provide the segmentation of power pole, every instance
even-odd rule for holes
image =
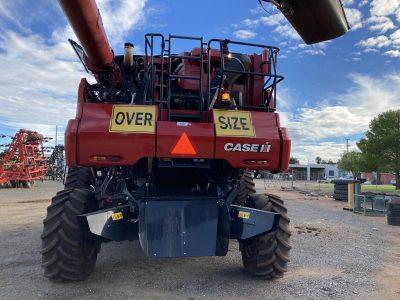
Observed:
[[[349,142],[350,138],[349,140],[347,137],[346,142],[347,153],[349,153]]]
[[[55,148],[57,146],[58,138],[58,125],[56,125],[55,140]]]

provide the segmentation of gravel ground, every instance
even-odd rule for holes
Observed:
[[[40,262],[40,236],[42,228],[41,223],[51,196],[60,188],[62,184],[51,182],[38,183],[33,189],[0,189],[0,299],[59,299],[82,298],[86,299],[113,298],[192,299],[204,298],[250,299],[400,299],[400,228],[386,225],[385,218],[360,216],[342,210],[344,204],[336,202],[329,198],[310,198],[294,192],[272,191],[285,199],[292,219],[292,258],[288,272],[284,278],[273,281],[256,280],[248,277],[243,271],[237,243],[232,241],[228,257],[166,259],[151,259],[144,257],[137,242],[110,243],[102,246],[95,272],[87,281],[78,283],[54,284],[43,277]],[[257,185],[259,192],[263,191],[264,186],[261,180]]]

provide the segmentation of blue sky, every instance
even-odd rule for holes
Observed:
[[[327,159],[337,159],[345,149],[345,140],[349,137],[351,149],[367,129],[371,118],[386,110],[400,108],[400,0],[343,1],[353,30],[348,34],[334,41],[307,47],[280,14],[267,6],[268,13],[259,8],[257,0],[239,0],[235,1],[219,0],[188,1],[132,0],[102,0],[98,2],[109,39],[116,52],[120,54],[124,41],[134,42],[139,52],[143,47],[143,35],[148,32],[155,32],[202,36],[206,38],[227,38],[280,46],[279,72],[286,78],[279,88],[279,107],[282,122],[288,127],[293,141],[293,154],[304,162],[311,161],[317,156]],[[74,117],[77,86],[80,78],[86,76],[66,40],[74,36],[55,0],[0,0],[0,114],[0,133],[13,133],[20,127],[38,130],[47,135],[54,135],[56,125],[64,127],[68,119]],[[187,49],[178,46],[177,51]]]

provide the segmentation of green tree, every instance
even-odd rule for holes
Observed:
[[[323,164],[333,165],[336,163],[334,162],[330,159],[328,160],[324,160],[324,159],[320,162]]]
[[[380,156],[370,152],[368,148],[368,145],[366,139],[361,139],[357,144],[358,148],[362,151],[362,171],[365,172],[376,172],[377,176],[377,180],[376,184],[381,184],[381,173],[385,171],[384,163],[382,161]]]
[[[363,169],[363,160],[362,153],[354,151],[350,151],[352,152],[347,152],[343,154],[338,162],[338,168],[344,171],[352,172],[353,178],[359,178]]]
[[[315,160],[317,164],[321,164],[322,160],[322,158],[318,156],[318,157],[315,158]]]
[[[291,157],[289,161],[290,164],[299,164],[299,160],[297,158],[293,157]]]
[[[396,176],[396,188],[400,190],[400,110],[388,111],[381,114],[371,121],[368,132],[366,133],[366,137],[359,142],[359,148],[363,151],[367,167],[374,168],[378,171],[383,171],[394,172]]]

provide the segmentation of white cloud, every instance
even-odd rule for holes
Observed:
[[[400,7],[400,3],[399,0],[372,0],[371,5],[371,15],[374,16],[388,16],[394,14],[399,7]]]
[[[247,30],[239,30],[234,32],[234,36],[237,38],[244,39],[250,39],[254,38],[257,34],[253,31]]]
[[[400,73],[395,73],[379,78],[358,74],[352,74],[350,78],[353,84],[352,87],[343,93],[332,96],[317,107],[309,107],[305,106],[292,113],[283,113],[282,123],[286,124],[293,139],[293,145],[294,153],[308,153],[304,150],[306,145],[314,147],[317,145],[324,145],[326,139],[343,139],[347,136],[364,133],[368,129],[369,121],[380,113],[390,109],[400,109]],[[324,158],[328,159],[337,157],[342,151],[340,148],[331,146],[325,153]],[[315,152],[310,152],[311,157],[317,156]]]
[[[398,30],[394,32],[390,35],[390,39],[391,39],[393,45],[396,47],[400,46],[400,29],[398,29]]]
[[[362,18],[362,14],[360,10],[353,8],[345,8],[345,11],[352,30],[356,30],[361,28],[363,27]]]
[[[381,35],[382,36],[372,37],[365,40],[361,40],[358,44],[360,46],[366,48],[380,48],[387,47],[391,45],[391,41],[387,36]]]
[[[342,4],[345,6],[349,6],[354,4],[354,0],[342,0]]]
[[[320,157],[325,160],[331,160],[335,162],[339,160],[341,156],[346,150],[347,146],[343,139],[341,142],[324,142],[316,144],[314,143],[292,143],[292,157],[295,157],[299,159],[301,163],[315,163],[315,158]],[[354,141],[349,146],[349,151],[358,150]]]
[[[381,17],[375,16],[371,17],[367,20],[367,23],[371,24],[368,28],[372,31],[377,31],[381,33],[384,33],[388,31],[396,28],[396,27],[391,19],[387,17],[379,16]]]
[[[300,41],[302,39],[292,26],[288,23],[286,23],[284,24],[278,25],[274,30],[274,32],[279,34],[281,39],[287,39]]]
[[[400,50],[390,50],[386,52],[385,51],[385,55],[392,57],[400,58]]]
[[[400,0],[376,0],[368,1],[364,0],[359,3],[358,7],[363,7],[370,2],[369,11],[370,16],[366,19],[359,21],[363,26],[368,25],[369,32],[372,32],[372,36],[364,39],[355,44],[358,46],[364,48],[364,52],[376,52],[387,56],[396,57],[393,53],[400,48],[400,44],[393,37],[393,30],[399,29],[400,15]],[[347,11],[350,20],[353,16]],[[398,22],[393,22],[396,17]]]
[[[278,14],[267,15],[269,16],[264,16],[259,19],[262,24],[270,26],[275,26],[280,25],[285,22],[285,18],[284,17],[281,13],[276,13]]]
[[[74,36],[70,27],[61,25],[53,30],[50,38],[37,34],[23,32],[19,33],[10,30],[0,32],[0,64],[1,68],[0,77],[0,101],[2,108],[0,112],[0,122],[4,125],[15,127],[25,124],[30,128],[43,128],[47,126],[54,129],[54,125],[65,125],[68,119],[75,115],[76,98],[78,86],[81,77],[88,77],[88,75],[82,72],[83,69],[66,39]],[[137,25],[143,21],[145,0],[126,0],[122,1],[100,0],[99,5],[103,18],[105,27],[111,41],[118,42]],[[6,11],[0,5],[0,20],[5,18],[4,13],[10,13],[11,9]],[[19,16],[7,15],[7,20],[17,20]],[[13,14],[20,13],[18,9],[12,9]]]
[[[108,36],[112,39],[114,43],[122,41],[124,36],[127,34],[143,21],[144,13],[144,8],[147,0],[118,0],[117,2],[109,0],[98,0],[97,2],[100,10],[102,13],[102,17],[105,29]]]

